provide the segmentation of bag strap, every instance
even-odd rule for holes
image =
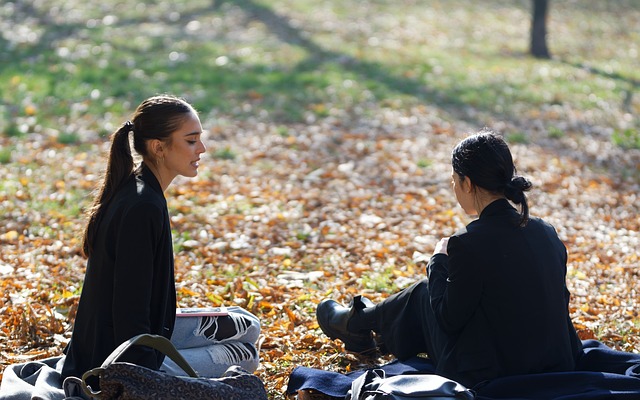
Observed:
[[[147,346],[159,351],[176,363],[179,367],[191,377],[195,378],[199,377],[197,373],[188,363],[171,342],[164,336],[149,334],[140,334],[120,344],[105,360],[101,366],[90,370],[86,372],[82,375],[82,383],[83,391],[91,397],[99,395],[101,392],[93,392],[86,382],[88,378],[95,376],[99,377],[104,370],[110,365],[117,361],[128,349],[135,345],[142,345]]]
[[[116,348],[104,362],[101,366],[101,368],[105,368],[115,362],[130,348],[135,345],[140,345],[147,346],[159,351],[170,358],[172,360],[186,372],[189,376],[198,378],[197,372],[193,369],[170,341],[170,340],[163,336],[150,334],[140,334],[126,341]]]

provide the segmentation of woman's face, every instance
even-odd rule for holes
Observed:
[[[470,179],[467,177],[461,178],[459,174],[452,170],[452,186],[457,200],[459,204],[467,215],[477,215],[475,204],[475,198]]]
[[[167,150],[164,154],[164,159],[163,166],[168,177],[174,177],[180,175],[187,177],[196,177],[198,170],[200,156],[206,149],[202,141],[202,128],[198,115],[192,112],[185,120],[179,129],[173,132],[167,146]]]

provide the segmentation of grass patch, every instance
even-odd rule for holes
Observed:
[[[516,144],[527,144],[529,141],[527,134],[524,132],[514,132],[506,135],[505,138],[508,142]]]
[[[417,166],[420,168],[425,169],[429,168],[433,164],[431,160],[423,158],[417,161]]]
[[[385,293],[395,293],[398,289],[394,282],[395,278],[394,270],[394,266],[388,266],[381,270],[374,270],[370,273],[363,275],[361,283],[363,287],[374,291],[378,293],[382,292]]]
[[[23,131],[20,128],[17,124],[12,122],[7,127],[4,132],[7,137],[19,137],[24,135]]]
[[[628,149],[640,149],[640,131],[637,129],[633,129],[629,128],[624,130],[616,130],[612,135],[612,140],[614,144],[623,148]]]
[[[7,164],[11,163],[12,159],[12,154],[14,150],[14,146],[10,146],[8,147],[4,147],[0,148],[0,164]]]
[[[213,157],[217,159],[224,160],[233,160],[237,157],[237,153],[232,149],[228,146],[227,146],[220,149],[218,149],[213,153]]]
[[[61,144],[68,145],[78,144],[81,142],[80,137],[77,133],[73,132],[69,133],[63,133],[59,134],[57,138],[57,142]]]
[[[556,139],[560,139],[564,137],[565,136],[565,132],[561,129],[554,126],[552,126],[548,128],[548,136],[551,138]]]
[[[595,110],[605,115],[611,107],[619,108],[630,83],[640,79],[636,60],[626,43],[638,43],[637,31],[612,28],[633,23],[640,2],[628,0],[605,6],[593,1],[554,4],[549,23],[549,44],[556,57],[550,61],[540,61],[526,57],[528,31],[529,3],[494,0],[477,4],[459,0],[447,1],[403,2],[401,7],[383,2],[366,3],[331,1],[324,3],[284,0],[270,2],[238,1],[221,2],[193,1],[156,2],[124,11],[117,0],[105,0],[100,6],[78,1],[47,0],[34,4],[30,15],[20,8],[1,9],[0,16],[7,21],[6,31],[25,32],[26,37],[11,36],[0,59],[4,66],[0,74],[0,103],[11,106],[13,119],[18,118],[32,105],[38,125],[59,129],[70,124],[100,133],[104,124],[100,118],[124,118],[143,97],[168,91],[185,97],[204,113],[227,114],[237,118],[259,117],[286,123],[326,118],[363,104],[402,108],[427,103],[443,108],[469,107],[502,118],[518,118],[523,110],[561,103],[577,110]],[[67,15],[63,23],[52,23],[57,15]],[[5,129],[7,136],[19,133],[16,129]]]

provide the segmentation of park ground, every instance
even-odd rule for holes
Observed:
[[[57,355],[68,341],[86,264],[77,249],[84,222],[83,212],[102,173],[109,135],[145,96],[167,92],[185,97],[200,110],[208,149],[195,180],[177,179],[166,193],[172,218],[179,306],[241,305],[263,320],[260,375],[272,399],[283,399],[290,370],[300,365],[345,372],[388,359],[366,360],[344,353],[340,341],[329,341],[318,328],[314,314],[316,304],[325,297],[345,302],[360,292],[378,301],[424,276],[424,267],[415,257],[430,254],[439,238],[450,235],[471,220],[457,205],[450,189],[450,150],[465,135],[486,126],[504,135],[512,148],[519,173],[532,179],[531,211],[554,225],[569,251],[567,284],[571,292],[570,314],[582,338],[595,338],[617,349],[640,353],[639,261],[640,235],[640,69],[640,1],[552,1],[549,18],[550,61],[527,56],[529,1],[318,1],[196,0],[133,4],[116,0],[93,2],[45,0],[5,2],[0,7],[0,177],[0,285],[0,366]]]

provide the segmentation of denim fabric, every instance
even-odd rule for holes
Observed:
[[[185,359],[201,377],[220,377],[231,365],[237,365],[250,372],[255,371],[259,364],[258,350],[255,345],[260,333],[260,322],[258,318],[240,307],[232,306],[227,308],[229,317],[177,317],[171,341]],[[221,339],[216,337],[218,318],[231,318],[235,326],[234,332]],[[185,375],[184,371],[167,357],[160,369],[172,375]]]
[[[259,361],[258,352],[254,344],[238,342],[226,342],[203,347],[183,349],[179,351],[180,353],[197,373],[200,377],[213,378],[219,377],[231,366],[239,366],[249,372],[254,372],[259,365]],[[162,370],[172,375],[179,376],[187,375],[180,367],[167,357],[163,363]]]

